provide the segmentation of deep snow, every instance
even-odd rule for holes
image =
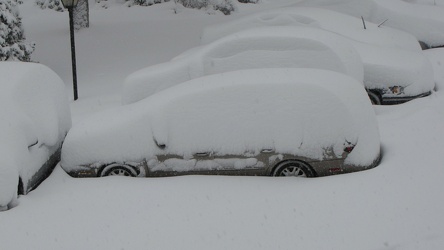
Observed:
[[[441,249],[444,244],[444,202],[442,198],[444,173],[442,158],[444,151],[444,80],[442,72],[436,73],[437,91],[428,97],[400,105],[374,108],[379,122],[383,154],[382,162],[377,168],[353,174],[313,179],[195,176],[148,179],[113,178],[89,179],[72,179],[59,167],[37,190],[19,198],[20,206],[0,214],[0,243],[2,249],[348,249]],[[111,8],[107,10],[92,8],[91,13],[92,28],[76,33],[78,56],[80,99],[71,105],[74,125],[83,117],[119,104],[120,86],[128,74],[146,66],[166,61],[199,43],[199,35],[205,25],[235,18],[256,11],[294,3],[294,0],[265,0],[259,5],[242,5],[234,16],[208,15],[201,11],[183,10],[177,15],[172,14],[172,3],[144,8]],[[34,59],[48,65],[64,79],[68,89],[71,89],[68,22],[67,13],[37,10],[29,3],[24,3],[22,13],[28,38],[38,43]],[[437,69],[444,65],[444,53],[428,51]]]

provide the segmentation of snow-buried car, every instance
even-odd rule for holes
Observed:
[[[379,134],[375,115],[362,84],[346,75],[327,70],[282,68],[278,69],[255,69],[216,74],[191,80],[164,90],[138,102],[102,112],[78,123],[70,130],[63,145],[61,167],[73,177],[93,177],[117,175],[148,177],[194,174],[297,176],[313,177],[358,171],[375,167],[380,160],[380,147]]]
[[[334,33],[311,27],[264,27],[253,30],[247,30],[243,32],[230,35],[206,45],[191,49],[183,53],[169,62],[155,65],[137,71],[127,77],[123,89],[122,99],[123,103],[133,103],[164,89],[192,79],[207,75],[245,69],[266,68],[311,68],[331,70],[351,76],[362,83],[364,76],[364,71],[361,59],[357,52],[347,39]]]
[[[38,186],[52,171],[60,159],[61,146],[67,132],[71,126],[71,118],[68,99],[63,82],[58,75],[46,66],[36,63],[14,62],[0,62],[0,114],[2,118],[0,125],[0,211],[14,207],[17,194],[26,194]]]
[[[273,27],[282,29],[282,27],[309,27],[322,29],[339,35],[347,39],[361,57],[364,69],[364,83],[373,104],[399,104],[420,97],[429,95],[435,86],[433,75],[432,66],[424,55],[416,38],[405,32],[387,27],[382,27],[370,22],[364,22],[359,18],[325,9],[302,7],[286,8],[263,11],[239,19],[208,27],[203,31],[201,40],[203,44],[209,44],[231,34],[239,34],[243,31],[254,28],[263,27]]]

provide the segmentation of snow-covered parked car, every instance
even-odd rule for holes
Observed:
[[[271,26],[271,27],[288,26],[297,26],[318,28],[333,32],[346,38],[352,41],[392,48],[403,49],[413,51],[420,51],[421,47],[417,39],[409,33],[382,25],[378,27],[378,25],[371,22],[365,22],[365,29],[361,18],[326,9],[307,7],[287,7],[263,11],[252,14],[230,21],[212,25],[205,27],[201,36],[201,44],[207,44],[230,34],[251,28]]]
[[[360,57],[352,45],[344,38],[334,33],[315,28],[305,27],[264,27],[253,30],[248,30],[222,38],[209,44],[191,49],[178,56],[169,62],[151,66],[133,73],[127,77],[124,84],[122,97],[123,103],[133,103],[164,89],[192,79],[207,75],[243,69],[288,67],[293,68],[314,68],[330,70],[346,74],[358,80],[363,86],[363,67]]]
[[[63,81],[51,70],[43,65],[35,63],[11,62],[0,62],[0,112],[1,117],[0,128],[0,210],[5,210],[13,206],[18,194],[25,194],[35,188],[48,176],[59,161],[62,143],[71,125],[71,118],[68,100]]]
[[[203,44],[208,44],[233,33],[258,27],[271,27],[294,26],[313,27],[333,32],[346,38],[352,44],[359,54],[364,65],[364,83],[373,104],[395,104],[405,102],[412,99],[429,95],[434,87],[432,66],[422,52],[420,45],[415,37],[405,32],[387,27],[381,26],[368,22],[364,25],[362,19],[325,9],[302,7],[288,8],[277,9],[256,13],[233,21],[207,27],[204,31],[201,38]]]
[[[340,12],[360,18],[362,17],[367,21],[402,30],[412,34],[423,44],[424,48],[439,47],[444,45],[444,19],[442,3],[438,3],[442,6],[433,5],[434,0],[429,1],[430,5],[424,5],[409,3],[413,1],[391,0],[362,0],[358,1],[354,0],[302,0],[294,4],[294,6],[311,6],[319,8],[326,8],[335,11]]]
[[[148,177],[193,174],[300,176],[314,177],[365,170],[376,166],[380,158],[380,147],[379,134],[375,115],[364,89],[357,80],[343,74],[325,70],[310,69],[280,68],[276,69],[251,69],[211,75],[191,80],[157,93],[140,101],[100,113],[75,125],[69,132],[63,145],[61,167],[73,177],[93,177],[117,175]]]

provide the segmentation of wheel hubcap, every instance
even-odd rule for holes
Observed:
[[[112,170],[109,174],[111,176],[131,176],[129,172],[123,169],[116,169]]]
[[[299,167],[294,166],[292,167],[288,167],[282,170],[280,176],[291,176],[302,177],[306,177],[306,175],[304,171]]]

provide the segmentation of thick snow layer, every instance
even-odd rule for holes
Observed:
[[[300,68],[315,68],[331,70],[349,75],[362,82],[363,78],[363,67],[359,56],[353,47],[346,39],[336,34],[318,29],[306,27],[262,27],[233,34],[206,45],[189,50],[169,62],[145,68],[130,75],[125,81],[122,98],[124,103],[131,103],[142,99],[156,92],[194,78],[206,75],[244,69],[285,67]]]
[[[444,78],[440,78],[437,89],[431,96],[400,105],[372,107],[376,110],[380,130],[383,155],[381,164],[372,170],[351,174],[309,179],[247,177],[193,176],[166,178],[71,178],[59,166],[48,179],[34,191],[19,198],[20,204],[16,208],[0,213],[0,236],[1,248],[11,250],[33,249],[37,250],[58,249],[72,250],[83,249],[109,250],[114,249],[230,249],[257,250],[282,249],[303,250],[307,249],[376,250],[400,249],[404,250],[441,249],[444,244],[444,203],[438,194],[444,191],[444,170],[442,162],[444,135],[444,103],[443,98]],[[227,21],[257,11],[293,4],[298,0],[262,0],[260,4],[239,4],[239,12],[232,16],[208,15],[201,11],[185,9],[178,14],[173,14],[174,2],[146,7],[121,8],[117,5],[105,10],[93,7],[95,2],[91,0],[91,28],[76,33],[80,99],[71,103],[74,124],[90,114],[120,105],[120,85],[128,74],[145,66],[167,61],[182,51],[198,45],[202,26]],[[70,89],[72,88],[68,19],[68,12],[42,11],[34,7],[34,1],[25,1],[20,6],[27,38],[38,43],[33,59],[48,65],[60,75]],[[438,51],[430,56],[436,59],[436,68],[442,68],[444,57],[438,58]]]
[[[71,115],[63,82],[54,72],[44,65],[33,63],[9,62],[0,62],[0,89],[0,107],[0,114],[2,118],[0,122],[1,142],[0,158],[3,162],[0,167],[0,172],[11,173],[16,176],[7,178],[8,182],[2,182],[1,186],[9,186],[1,189],[0,196],[11,196],[11,190],[17,190],[18,177],[17,172],[21,175],[26,190],[27,181],[34,175],[53,152],[49,152],[47,147],[60,145],[63,138],[71,126]]]
[[[424,52],[427,57],[431,62],[433,66],[434,72],[434,79],[436,83],[436,90],[439,91],[444,91],[444,48],[435,48],[437,49],[432,49],[424,51]]]
[[[384,26],[377,27],[378,25],[367,21],[364,28],[361,18],[356,17],[325,9],[305,7],[287,7],[285,8],[275,9],[257,13],[238,19],[232,21],[206,27],[203,32],[201,38],[202,43],[207,44],[225,36],[236,32],[255,27],[274,26],[298,26],[319,28],[336,33],[354,41],[392,48],[403,49],[417,51],[422,50],[416,38],[412,35],[406,32]]]
[[[217,74],[195,79],[165,90],[136,103],[103,113],[84,121],[69,132],[62,149],[62,167],[69,172],[75,166],[100,162],[106,163],[130,161],[140,161],[151,158],[158,154],[166,154],[179,155],[189,159],[193,154],[201,152],[212,152],[219,155],[242,155],[249,151],[257,155],[262,149],[272,149],[278,153],[287,153],[320,160],[324,159],[325,148],[331,148],[337,157],[341,157],[346,140],[357,145],[345,162],[352,165],[369,166],[379,155],[379,138],[373,110],[362,86],[359,82],[339,73],[312,69],[258,69]],[[160,150],[154,143],[166,145],[166,150]]]
[[[425,42],[431,46],[439,46],[444,45],[444,17],[442,8],[437,6],[422,5],[409,3],[401,0],[365,0],[361,1],[347,0],[304,0],[295,4],[298,6],[313,6],[325,8],[355,16],[360,18],[362,16],[367,20],[376,23],[381,23],[387,20],[383,25],[403,30],[412,34],[419,40]]]
[[[401,0],[405,2],[419,4],[430,5],[443,7],[444,5],[444,0]]]
[[[353,43],[359,53],[364,63],[364,83],[367,89],[386,89],[391,86],[399,86],[404,87],[404,93],[408,96],[415,96],[433,90],[435,83],[433,77],[433,67],[422,51],[408,51],[400,49],[382,47],[378,47],[362,43]]]
[[[236,32],[256,27],[269,26],[277,27],[286,26],[307,26],[320,28],[334,32],[347,38],[359,54],[362,60],[364,68],[364,84],[367,89],[375,89],[386,90],[390,87],[397,86],[404,87],[404,96],[416,96],[431,91],[434,87],[432,67],[423,53],[417,40],[410,34],[397,30],[385,27],[379,27],[375,24],[367,22],[365,30],[361,19],[324,9],[303,7],[291,8],[287,7],[280,9],[257,13],[234,21],[208,27],[204,31],[202,35],[202,42],[207,43]]]

